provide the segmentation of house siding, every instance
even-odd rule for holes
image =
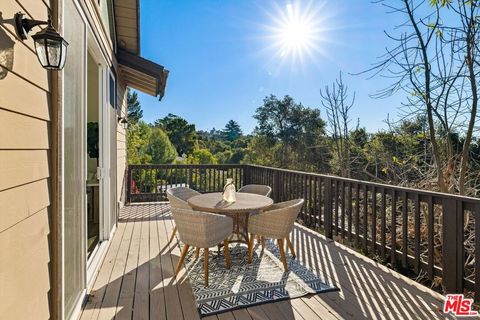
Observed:
[[[17,39],[11,20],[16,12],[22,11],[31,19],[46,20],[52,2],[35,0],[2,0],[2,20],[0,24],[0,111],[0,134],[2,138],[0,142],[0,262],[0,316],[5,319],[50,319],[49,301],[52,286],[50,274],[51,261],[50,246],[51,228],[50,224],[51,144],[51,84],[48,72],[39,65],[31,38],[24,41]]]
[[[57,192],[53,191],[58,184],[55,162],[62,160],[55,152],[56,141],[60,138],[53,120],[61,122],[61,114],[56,114],[57,108],[62,109],[54,101],[57,97],[57,91],[51,92],[54,86],[51,73],[41,67],[36,56],[34,44],[31,38],[23,41],[17,38],[12,20],[16,12],[24,12],[27,18],[46,21],[50,12],[63,2],[54,0],[2,0],[0,29],[0,141],[0,319],[48,319],[56,316],[57,312],[61,312],[60,297],[56,296],[55,290],[62,287],[59,283],[53,283],[57,270],[63,262],[54,261],[59,244],[57,239],[53,236],[61,209]],[[86,0],[78,2],[108,62],[117,72],[117,114],[125,118],[127,111],[127,100],[126,87],[117,68],[111,41],[100,20],[95,2]],[[125,198],[126,131],[118,124],[114,134],[117,152],[115,156],[117,181],[116,189],[117,199],[122,205]],[[41,27],[35,27],[31,33],[39,31]]]

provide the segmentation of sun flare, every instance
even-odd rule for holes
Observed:
[[[312,1],[306,5],[305,2],[296,1],[283,7],[277,7],[269,13],[272,21],[268,28],[270,42],[269,49],[273,50],[274,55],[286,60],[287,59],[294,63],[299,62],[303,63],[306,58],[315,60],[317,55],[323,53],[322,43],[326,38],[326,18],[324,14],[325,10],[324,3],[319,1]]]
[[[290,3],[287,7],[287,18],[280,27],[278,38],[283,53],[286,54],[298,51],[302,51],[313,45],[315,29],[313,25],[308,23],[308,21],[302,18],[298,13],[294,12],[293,6]]]

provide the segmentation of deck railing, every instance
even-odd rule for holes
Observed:
[[[130,165],[127,170],[127,202],[140,202],[167,201],[166,190],[171,187],[180,186],[187,186],[202,193],[223,191],[224,184],[227,178],[233,178],[237,189],[241,187],[244,183],[246,166],[240,165],[182,165]]]
[[[273,187],[272,198],[277,202],[300,198],[305,199],[305,205],[299,217],[300,222],[311,228],[323,231],[326,236],[358,250],[369,256],[398,269],[404,273],[436,283],[439,279],[446,292],[474,292],[476,301],[480,300],[480,248],[480,226],[480,199],[393,186],[326,175],[251,165],[131,165],[128,169],[127,202],[160,201],[166,200],[165,190],[171,186],[188,186],[200,192],[221,192],[227,176],[233,178],[238,188],[246,184],[264,184]]]

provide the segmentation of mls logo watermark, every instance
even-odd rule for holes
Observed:
[[[472,310],[473,303],[473,299],[465,298],[463,294],[447,294],[446,297],[443,308],[443,312],[446,314],[450,313],[456,316],[463,317],[473,317],[480,316],[479,312]]]

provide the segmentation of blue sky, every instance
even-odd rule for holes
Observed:
[[[391,43],[384,34],[384,30],[392,30],[399,18],[386,12],[384,7],[366,0],[294,1],[244,0],[141,0],[141,55],[165,66],[170,71],[165,98],[161,100],[139,93],[145,121],[151,122],[170,113],[177,114],[196,124],[197,129],[223,128],[226,122],[231,119],[237,121],[246,133],[252,132],[256,123],[252,116],[266,95],[274,94],[280,97],[288,94],[307,107],[320,108],[322,116],[326,119],[326,112],[321,108],[319,90],[332,83],[341,71],[350,90],[356,92],[356,101],[352,113],[352,126],[360,118],[360,125],[372,131],[387,127],[384,121],[389,113],[394,119],[399,106],[404,97],[402,93],[386,99],[373,99],[368,96],[388,85],[388,79],[378,77],[368,80],[366,75],[355,76],[351,75],[369,68]],[[278,20],[287,10],[287,6],[292,3],[299,11],[310,15],[316,26],[315,37],[308,42],[317,48],[311,55],[301,54],[301,61],[288,54],[280,56],[281,47],[275,46],[272,27],[282,27]]]

